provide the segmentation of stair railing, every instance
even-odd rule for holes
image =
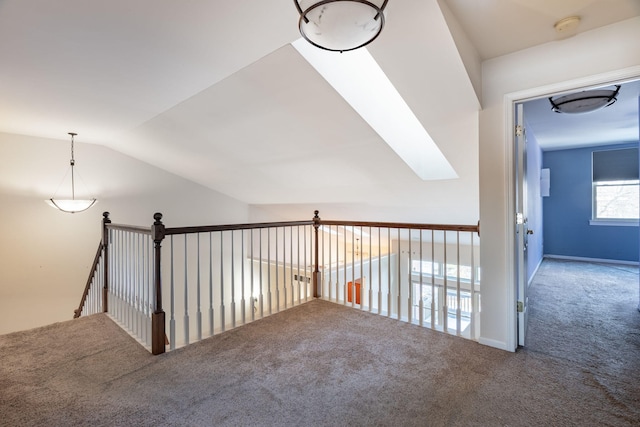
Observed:
[[[461,225],[319,220],[319,236],[316,240],[316,257],[321,259],[315,263],[320,267],[318,296],[323,299],[477,341],[479,332],[480,293],[479,242],[479,225]]]
[[[151,228],[111,224],[108,211],[103,214],[103,237],[75,317],[100,311],[107,312],[154,354],[165,353],[167,344],[172,349],[292,307],[314,298],[320,298],[475,340],[479,330],[480,292],[478,248],[479,225],[444,225],[322,220],[315,210],[313,220],[208,226],[166,228],[162,222],[162,214],[156,213]],[[168,317],[163,309],[163,297],[169,301]]]
[[[79,306],[74,311],[74,318],[102,312],[102,282],[103,276],[99,275],[102,269],[102,263],[101,265],[104,245],[100,242],[90,270],[90,274],[84,289]]]
[[[106,296],[108,273],[107,275],[108,255],[104,250],[108,245],[108,238],[107,225],[111,223],[108,212],[103,213],[101,238],[83,293],[78,307],[74,312],[74,318],[107,311],[107,300]]]
[[[171,350],[284,310],[307,301],[314,296],[311,280],[312,270],[312,220],[189,227],[165,228],[165,249],[163,253],[164,267],[161,275],[164,296],[169,302],[167,313],[168,327],[168,340]]]

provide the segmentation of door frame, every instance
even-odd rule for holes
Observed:
[[[524,346],[527,326],[528,312],[528,255],[527,251],[528,229],[528,184],[527,151],[527,133],[524,112],[524,103],[519,102],[514,104],[515,110],[514,120],[519,129],[514,126],[514,157],[513,161],[515,175],[514,179],[515,185],[514,207],[516,214],[515,241],[514,254],[516,274],[516,290],[518,326],[518,346]]]
[[[640,79],[640,65],[623,69],[555,83],[510,93],[504,95],[503,104],[505,130],[505,163],[507,191],[506,216],[506,231],[507,247],[506,256],[507,278],[511,281],[511,285],[507,287],[507,301],[512,305],[507,314],[508,338],[507,347],[514,350],[518,347],[518,337],[517,286],[518,258],[515,251],[516,245],[516,192],[515,155],[514,149],[515,143],[515,127],[516,123],[515,110],[515,104],[522,103],[538,98],[553,96],[565,93]]]

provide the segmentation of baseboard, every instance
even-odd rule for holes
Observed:
[[[567,256],[559,255],[545,254],[542,258],[559,259],[588,262],[595,262],[613,264],[629,265],[638,266],[640,263],[636,261],[615,260],[611,259],[607,259],[593,258],[583,257]]]
[[[507,343],[504,342],[491,339],[481,337],[478,339],[478,343],[488,346],[507,351],[511,352],[515,352],[515,349],[509,348],[508,349]]]
[[[537,272],[541,265],[544,258],[544,255],[539,261],[532,274],[528,281],[528,285],[532,285],[531,284]]]

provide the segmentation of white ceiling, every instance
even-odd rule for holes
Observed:
[[[581,20],[576,33],[587,31],[640,15],[640,2],[636,0],[482,0],[478,1],[460,0],[444,0],[464,28],[466,33],[472,40],[483,60],[500,56],[537,45],[558,40],[562,38],[554,29],[554,24],[564,18],[578,16]]]
[[[153,0],[90,2],[83,0],[0,0],[0,132],[58,139],[68,144],[67,131],[78,132],[77,141],[104,145],[249,203],[336,203],[399,197],[397,187],[418,192],[431,185],[419,179],[367,124],[289,44],[299,38],[296,10],[291,0],[265,0],[250,2],[210,0],[183,2]],[[463,141],[478,135],[471,118],[481,106],[437,2],[416,0],[389,0],[385,31],[368,49],[459,175],[469,168]],[[564,16],[578,14],[584,19],[580,32],[639,15],[639,0],[500,0],[492,1],[440,0],[449,7],[483,59],[554,40],[553,23]]]
[[[529,131],[532,132],[543,150],[554,150],[638,141],[640,136],[639,117],[640,80],[622,83],[616,102],[608,107],[585,114],[561,114],[553,112],[548,97],[532,100],[524,103],[525,121]],[[615,90],[615,85],[609,85],[600,88]]]

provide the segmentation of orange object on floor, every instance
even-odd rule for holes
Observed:
[[[355,282],[355,303],[357,304],[361,304],[361,279],[356,279]],[[348,282],[348,302],[352,302],[353,300],[353,290],[354,286],[352,281]]]

